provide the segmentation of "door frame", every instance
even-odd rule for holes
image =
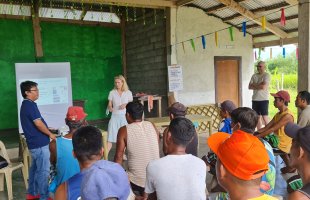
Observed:
[[[217,61],[232,60],[237,60],[238,62],[238,70],[239,88],[239,102],[238,102],[241,107],[243,105],[242,96],[242,57],[240,56],[214,56],[214,73],[215,91],[215,102],[218,103],[221,103],[219,102],[218,102],[217,89],[217,70],[216,63]]]

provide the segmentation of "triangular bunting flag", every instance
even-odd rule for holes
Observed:
[[[270,59],[272,59],[272,48],[270,48]]]
[[[265,31],[266,29],[266,17],[264,16],[262,16],[262,23],[261,21],[262,25],[262,30]]]
[[[233,29],[231,25],[231,27],[229,27],[228,31],[229,29],[230,39],[232,41],[234,41]]]
[[[205,36],[203,35],[201,36],[203,49],[206,49],[206,43]]]
[[[184,54],[185,54],[185,49],[184,42],[182,42],[182,46]]]
[[[283,46],[282,53],[284,59],[286,56],[286,51],[284,47]]]
[[[281,8],[281,17],[280,24],[283,26],[287,25],[286,24],[286,19],[284,11],[284,8]]]
[[[215,42],[217,48],[218,46],[218,32],[215,32]]]
[[[191,44],[192,47],[194,52],[195,52],[195,44],[193,39],[190,40]]]
[[[243,22],[242,24],[242,28],[243,36],[246,37],[246,22]]]

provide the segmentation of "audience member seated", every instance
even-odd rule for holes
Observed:
[[[221,132],[225,132],[230,134],[232,133],[231,120],[231,112],[236,109],[236,108],[235,104],[231,101],[230,100],[226,100],[220,104],[220,115],[222,119],[222,121],[219,127],[218,131]],[[209,154],[203,156],[202,159],[207,165],[210,169],[209,173],[210,173],[215,176],[216,176],[215,168],[216,160],[217,159],[215,154],[211,151],[207,153]],[[217,184],[214,188],[211,189],[211,192],[216,192],[223,191],[223,188],[221,187]]]
[[[60,200],[72,200],[81,199],[81,186],[84,175],[87,176],[86,182],[91,181],[93,176],[92,172],[95,172],[98,168],[107,170],[109,176],[104,176],[100,177],[102,182],[107,183],[115,182],[119,187],[118,193],[114,193],[116,191],[107,184],[104,190],[104,194],[111,194],[109,195],[104,195],[102,199],[118,198],[122,197],[129,195],[130,187],[127,175],[119,164],[108,161],[101,161],[97,163],[96,162],[102,158],[103,154],[102,133],[98,128],[91,126],[85,126],[80,128],[74,133],[72,138],[73,148],[73,153],[79,163],[81,172],[77,174],[70,178],[59,186],[56,191],[55,195],[55,199]],[[96,180],[91,184],[95,184],[97,184]],[[101,189],[105,185],[100,185]],[[92,166],[95,162],[95,166],[93,168]],[[83,189],[87,189],[87,187],[83,187]],[[100,175],[104,175],[101,172]]]
[[[126,105],[126,118],[128,125],[121,127],[118,132],[116,148],[116,153],[114,159],[115,162],[122,165],[123,161],[123,155],[126,147],[127,155],[128,167],[127,171],[132,189],[135,194],[139,195],[143,195],[145,183],[146,175],[146,168],[149,162],[159,158],[159,137],[158,132],[154,125],[150,122],[142,120],[143,112],[143,105],[138,102],[131,102]]]
[[[291,167],[296,168],[301,177],[303,183],[303,187],[289,194],[288,200],[309,200],[310,198],[310,142],[310,125],[302,128],[297,125],[292,123],[288,123],[285,128],[285,133],[294,140],[293,141],[290,151],[290,158],[289,163]]]
[[[219,132],[225,132],[230,134],[232,133],[231,120],[231,112],[236,109],[236,108],[235,104],[231,101],[230,100],[226,100],[220,104],[220,115],[222,119],[222,121],[219,127]]]
[[[49,191],[54,193],[59,185],[80,171],[79,165],[77,160],[73,157],[72,152],[73,148],[72,141],[72,136],[75,131],[79,128],[87,123],[85,119],[87,115],[84,111],[82,107],[74,106],[68,107],[68,109],[65,121],[69,128],[69,133],[64,136],[59,137],[54,140],[49,144],[50,154],[50,161],[52,166],[54,166],[56,174],[51,183],[49,187]]]
[[[253,110],[249,108],[245,107],[242,107],[235,109],[231,114],[233,130],[233,134],[238,133],[242,133],[253,134],[257,123],[259,118],[256,112]],[[272,148],[269,143],[262,139],[259,140],[264,144],[264,146],[268,153],[269,161],[268,165],[269,167],[268,171],[262,176],[261,185],[260,183],[261,192],[262,192],[269,195],[273,195],[275,184],[276,173],[275,164],[275,159]],[[228,199],[227,195],[221,194],[222,198],[227,199]],[[218,188],[217,186],[218,191],[221,191],[219,186]],[[227,137],[229,136],[227,133]]]
[[[185,117],[187,108],[182,104],[178,102],[175,102],[167,109],[169,114],[170,120],[174,119],[175,118],[183,118]],[[186,149],[186,153],[189,154],[193,154],[191,155],[197,156],[198,144],[198,137],[197,133],[196,133],[193,138],[187,146]],[[163,151],[166,156],[167,154],[167,144],[165,143],[168,132],[169,127],[168,127],[164,130],[163,135]]]
[[[167,149],[168,155],[157,160],[151,161],[147,167],[147,178],[145,186],[145,190],[144,199],[152,199],[156,197],[158,199],[175,200],[206,199],[206,186],[205,182],[206,176],[206,166],[202,160],[190,154],[186,154],[186,147],[192,139],[196,133],[193,123],[189,119],[183,118],[175,118],[170,122],[168,133],[166,139]]]
[[[238,126],[238,130],[231,135],[221,132],[211,135],[208,141],[209,148],[218,156],[216,167],[217,175],[217,179],[219,183],[228,193],[230,200],[246,200],[250,199],[261,200],[273,200],[277,199],[266,194],[262,193],[260,188],[261,182],[261,177],[268,171],[268,164],[270,159],[263,143],[256,137],[246,132],[242,127],[243,123],[238,122],[234,125]],[[251,126],[254,130],[258,119],[256,115],[255,123]],[[244,120],[246,115],[239,116]],[[234,124],[234,118],[232,118],[233,122]]]
[[[297,122],[299,126],[304,127],[310,125],[310,93],[307,91],[303,91],[299,92],[296,98],[295,102],[295,106],[301,110],[301,112],[300,114]]]
[[[260,138],[264,138],[268,140],[271,144],[273,148],[277,148],[276,152],[279,153],[284,162],[286,166],[280,170],[283,173],[291,173],[297,170],[289,166],[289,156],[288,154],[292,143],[292,139],[286,135],[284,129],[285,125],[289,122],[294,122],[293,114],[288,108],[288,104],[290,101],[290,96],[288,92],[282,90],[275,93],[270,93],[274,98],[274,105],[279,111],[267,125],[263,128],[257,131],[255,135]]]

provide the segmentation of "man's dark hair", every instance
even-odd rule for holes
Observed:
[[[256,127],[258,122],[258,116],[256,112],[250,108],[246,107],[239,107],[232,111],[231,115],[232,123],[237,124],[238,122],[241,126],[240,130],[242,130],[248,133],[254,133]]]
[[[70,130],[74,129],[78,129],[78,128],[82,127],[83,123],[84,123],[84,119],[76,122],[74,121],[70,121],[66,119],[65,122],[66,120],[66,125],[68,126]]]
[[[103,146],[102,139],[102,135],[101,131],[97,128],[93,126],[85,126],[80,128],[74,132],[72,139],[73,146],[73,150],[79,162],[84,162],[88,160],[92,160],[92,157],[100,155],[100,152]]]
[[[32,89],[30,88],[37,87],[38,84],[36,82],[30,81],[25,81],[21,83],[20,86],[21,93],[23,97],[23,98],[27,98],[26,91],[30,91]]]
[[[143,105],[139,102],[129,102],[126,106],[126,112],[131,116],[133,120],[138,120],[142,119],[143,113]]]
[[[182,145],[180,146],[186,147],[188,144],[192,139],[196,133],[196,132],[195,128],[193,124],[190,120],[186,118],[178,117],[179,118],[174,118],[170,123],[169,127],[169,131],[171,134],[172,139],[175,144],[178,145]]]
[[[310,93],[307,91],[300,91],[298,94],[301,99],[306,101],[309,106],[310,103]]]

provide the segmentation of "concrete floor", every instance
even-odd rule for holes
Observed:
[[[26,189],[23,181],[22,174],[20,170],[18,170],[13,173],[13,194],[14,200],[20,200],[25,199]],[[209,150],[209,148],[206,144],[207,133],[201,133],[199,136],[199,147],[198,156],[201,157],[206,154]],[[276,186],[281,185],[281,188],[278,188],[279,191],[281,191],[280,195],[285,196],[284,186],[285,187],[287,186],[283,183],[283,179],[282,179],[280,180],[276,181]],[[0,191],[0,200],[8,200],[7,195],[6,186],[4,191]],[[113,159],[115,152],[115,146],[111,151],[109,155],[109,160],[113,160]],[[207,179],[206,181],[208,187],[212,177],[208,172],[207,175]],[[18,149],[16,148],[12,151],[11,149],[11,155],[16,157],[18,154],[17,155]],[[212,200],[210,199],[215,199],[216,193],[211,193],[209,199]],[[281,184],[278,184],[278,181],[280,181]],[[210,188],[207,189],[210,191]]]

